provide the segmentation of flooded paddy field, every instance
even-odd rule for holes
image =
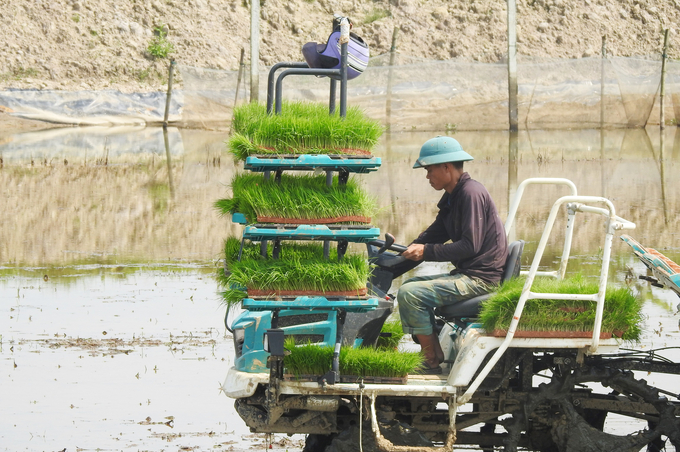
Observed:
[[[233,344],[223,325],[224,313],[215,279],[224,238],[240,234],[240,227],[217,215],[212,203],[227,194],[227,187],[237,168],[224,150],[224,133],[171,130],[167,150],[160,129],[64,129],[3,136],[0,146],[0,349],[1,410],[0,415],[0,451],[143,450],[268,450],[267,441],[273,441],[273,450],[301,451],[304,436],[277,436],[251,435],[220,388],[233,357]],[[639,225],[630,235],[678,262],[680,258],[680,139],[668,128],[662,151],[657,130],[585,131],[534,131],[520,134],[514,145],[503,132],[465,132],[454,135],[476,159],[466,167],[473,177],[487,185],[504,219],[509,200],[519,182],[528,177],[564,177],[574,180],[581,194],[610,197],[617,209],[617,214]],[[372,223],[406,243],[429,224],[439,195],[430,188],[422,172],[410,169],[421,144],[435,134],[414,132],[384,136],[375,154],[384,160],[380,171],[360,177],[384,208]],[[629,280],[645,300],[646,338],[636,348],[647,349],[680,346],[677,307],[680,297],[634,278],[646,272],[624,243],[615,239],[610,282],[623,285]],[[561,189],[543,188],[529,191],[514,234],[528,241],[523,264],[529,265],[548,210]],[[577,223],[570,272],[597,272],[601,222]],[[644,377],[668,391],[676,390],[678,377]],[[559,254],[559,233],[542,264],[551,266]],[[419,273],[440,271],[434,264],[418,268]],[[630,430],[613,420],[606,428]],[[669,358],[680,360],[677,351],[668,351]]]

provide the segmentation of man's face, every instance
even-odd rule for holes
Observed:
[[[425,166],[427,173],[426,177],[429,181],[431,186],[438,191],[443,189],[451,184],[452,180],[452,173],[450,170],[451,165],[447,163],[438,164]]]

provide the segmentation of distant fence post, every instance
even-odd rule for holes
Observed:
[[[662,53],[662,66],[661,71],[660,94],[660,128],[662,132],[665,127],[665,117],[664,113],[665,103],[665,89],[666,67],[667,54],[669,29],[664,29],[664,41]]]
[[[244,48],[241,48],[240,60],[239,64],[239,68],[237,80],[236,95],[235,93],[234,108],[235,108],[238,101],[239,94],[242,76],[244,68],[244,56],[245,52]]]
[[[175,67],[176,63],[174,59],[170,61],[168,80],[168,85],[166,97],[166,103],[165,107],[163,125],[167,126],[168,122],[170,105],[172,92],[174,67]]]
[[[396,42],[398,31],[398,27],[394,27],[392,37],[392,41],[390,51],[390,57],[388,77],[387,85],[386,110],[386,123],[388,130],[391,128],[391,113],[393,74],[393,68],[395,63],[396,55]]]
[[[511,132],[518,130],[518,102],[517,98],[518,94],[517,73],[516,48],[516,0],[507,0],[507,17],[508,55],[508,79],[509,101],[509,128]]]
[[[601,59],[601,101],[600,99],[601,107],[600,124],[602,129],[604,128],[605,106],[604,94],[605,86],[605,63],[607,56],[606,39],[606,35],[602,36]]]
[[[230,132],[234,120],[239,94],[242,76],[244,71],[244,55],[245,51],[243,47],[241,49],[239,68],[237,80],[237,84],[234,103],[232,111],[232,118],[230,126]]]
[[[251,0],[251,31],[250,35],[251,45],[251,66],[250,70],[251,78],[250,82],[251,86],[250,99],[251,102],[259,102],[259,74],[258,70],[259,64],[259,27],[260,5],[260,0]]]

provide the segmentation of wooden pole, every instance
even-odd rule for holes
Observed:
[[[175,190],[172,172],[171,156],[169,142],[167,126],[165,124],[163,127],[163,132],[164,144],[166,155],[167,166],[169,186],[170,194],[170,198],[174,201],[175,194]]]
[[[509,131],[508,152],[508,211],[516,194],[518,184],[518,147],[519,135],[517,131]],[[514,223],[511,230],[507,231],[508,237],[508,242],[516,240],[516,229]],[[528,130],[526,132],[530,137],[530,131]]]
[[[237,80],[237,84],[235,97],[234,104],[234,108],[236,108],[237,103],[239,94],[242,76],[245,65],[244,62],[244,56],[245,52],[244,48],[241,48],[240,60],[239,65],[239,70]]]
[[[508,46],[508,78],[509,100],[509,129],[512,133],[518,131],[518,91],[517,76],[516,45],[516,0],[507,0],[507,24]]]
[[[601,188],[601,196],[606,197],[606,182],[608,178],[605,175],[604,164],[605,166],[605,138],[604,134],[605,114],[605,99],[604,95],[605,87],[605,65],[607,56],[606,41],[606,36],[602,36],[601,59],[601,97],[600,102],[601,106],[600,123],[600,148]]]
[[[250,35],[251,53],[251,69],[250,73],[251,77],[250,82],[250,102],[259,102],[259,73],[258,68],[259,64],[259,27],[260,5],[260,0],[251,0],[251,31]]]
[[[662,68],[661,72],[660,93],[660,125],[661,133],[663,136],[663,130],[665,127],[665,118],[664,114],[665,100],[665,89],[666,67],[667,54],[669,29],[664,29],[664,41],[662,55]]]
[[[387,86],[386,109],[386,124],[389,131],[391,124],[391,112],[393,76],[393,68],[395,63],[396,55],[396,44],[397,36],[399,28],[395,26],[393,30],[391,47],[390,50],[390,59],[388,77]]]
[[[168,85],[166,97],[166,103],[165,107],[163,125],[167,126],[168,122],[170,105],[172,92],[173,80],[173,76],[174,68],[176,64],[175,59],[171,60],[169,68]]]
[[[607,57],[606,36],[602,36],[601,59],[601,116],[600,114],[601,130],[604,126],[605,108],[604,96],[605,84],[605,61]]]

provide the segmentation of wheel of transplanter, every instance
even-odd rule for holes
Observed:
[[[531,442],[540,441],[529,447],[535,450],[556,450],[563,452],[639,451],[645,449],[649,451],[664,450],[665,443],[672,444],[677,451],[680,447],[680,404],[670,402],[644,380],[636,379],[633,372],[605,367],[585,367],[566,373],[553,375],[550,382],[539,386],[537,391],[532,394],[519,410],[515,411],[505,425],[509,433],[505,451],[517,451],[523,431]],[[613,417],[620,417],[616,427],[617,433],[606,433],[607,422]],[[594,393],[587,384],[598,384],[612,391],[607,394]],[[536,426],[551,427],[542,431],[550,434],[550,440],[540,435],[530,435]]]

